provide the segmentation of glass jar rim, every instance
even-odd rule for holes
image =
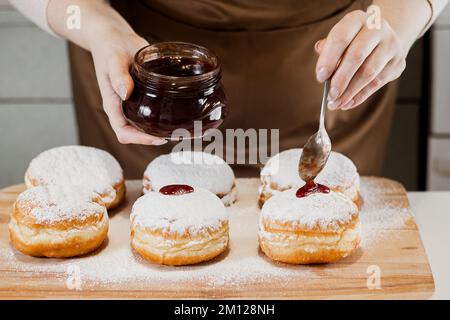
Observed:
[[[210,83],[210,85],[214,85],[217,81],[211,81],[221,76],[221,65],[218,57],[214,52],[207,48],[202,46],[186,42],[170,41],[150,44],[138,50],[134,56],[133,67],[138,74],[139,75],[147,79],[146,83],[151,82],[162,84],[169,84],[175,82],[179,85],[191,83]],[[161,57],[170,56],[174,56],[174,55],[198,58],[202,58],[211,62],[213,69],[205,73],[189,76],[176,76],[166,75],[147,70],[143,66],[145,62],[154,60]],[[145,53],[151,57],[146,59]],[[166,49],[169,53],[165,53]]]

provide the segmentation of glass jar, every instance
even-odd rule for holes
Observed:
[[[194,132],[194,121],[201,121],[202,136],[207,129],[219,127],[225,119],[227,112],[227,106],[225,94],[220,81],[221,77],[221,67],[217,56],[206,48],[192,44],[180,42],[163,42],[150,45],[141,49],[136,53],[131,71],[135,86],[130,98],[122,103],[123,113],[130,123],[147,133],[154,136],[170,139],[174,130],[181,128],[188,130],[193,138]]]

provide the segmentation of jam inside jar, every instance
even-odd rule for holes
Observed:
[[[202,136],[206,130],[219,127],[223,122],[227,113],[227,106],[225,94],[221,82],[221,67],[217,56],[206,48],[192,44],[179,42],[161,42],[144,47],[137,52],[131,69],[131,73],[135,86],[130,98],[122,103],[123,112],[128,121],[133,125],[149,134],[168,139],[172,139],[172,133],[177,129],[186,129],[194,139],[198,137],[194,131],[194,121],[201,121]]]

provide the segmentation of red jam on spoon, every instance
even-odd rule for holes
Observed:
[[[167,185],[161,188],[160,188],[159,192],[165,195],[181,195],[191,193],[194,191],[194,188],[188,185],[179,184],[176,184],[172,185]]]
[[[296,195],[298,198],[302,198],[312,194],[315,193],[328,193],[330,192],[330,188],[324,185],[316,183],[312,180],[306,182],[304,186],[303,186],[297,190]]]

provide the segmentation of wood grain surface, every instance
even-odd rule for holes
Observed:
[[[127,202],[110,213],[110,229],[108,239],[100,250],[88,256],[63,260],[26,257],[10,246],[7,226],[12,205],[19,193],[25,189],[23,184],[0,190],[0,299],[44,299],[63,298],[74,299],[111,298],[231,298],[334,299],[416,299],[429,298],[434,290],[433,278],[417,227],[409,211],[409,203],[404,188],[397,182],[381,178],[363,177],[361,189],[364,203],[360,215],[368,215],[388,207],[391,213],[396,210],[406,218],[400,227],[396,214],[385,214],[381,222],[376,219],[362,219],[363,223],[375,225],[362,228],[370,231],[372,235],[364,235],[362,245],[355,254],[337,263],[325,265],[301,266],[290,266],[269,261],[258,249],[256,232],[259,210],[257,206],[258,188],[258,179],[237,179],[238,202],[229,208],[231,245],[227,253],[210,262],[197,266],[179,268],[156,266],[140,259],[129,247],[129,215],[132,204],[141,192],[140,181],[127,181]],[[68,280],[72,275],[69,267],[81,265],[79,270],[82,282],[81,287],[71,286]],[[373,277],[378,271],[380,276],[380,287],[374,286]],[[109,255],[114,255],[121,252],[116,263]],[[236,279],[237,274],[241,274],[242,278]],[[125,263],[122,259],[131,259]]]

